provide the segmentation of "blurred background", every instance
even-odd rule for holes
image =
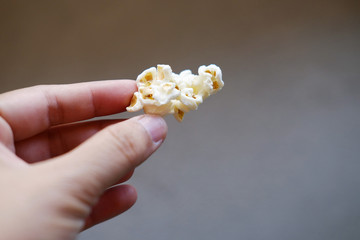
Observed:
[[[135,78],[143,70],[159,63],[170,64],[176,73],[184,69],[196,71],[200,65],[214,63],[222,67],[225,86],[222,91],[206,100],[197,110],[185,116],[183,123],[178,123],[170,116],[166,118],[169,126],[168,138],[156,154],[138,169],[130,182],[138,188],[139,200],[132,209],[118,217],[84,232],[79,236],[80,240],[141,239],[172,240],[181,239],[265,239],[269,240],[288,239],[326,240],[337,239],[360,239],[360,2],[355,0],[322,1],[218,0],[147,1],[141,0],[15,1],[0,1],[0,92],[33,85],[65,83],[110,79]],[[110,117],[127,117],[127,113]]]

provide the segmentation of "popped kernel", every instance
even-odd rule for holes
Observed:
[[[134,93],[130,106],[127,107],[127,111],[132,112],[144,109],[144,112],[150,114],[155,114],[163,116],[167,114],[173,114],[176,119],[180,122],[182,121],[185,114],[191,110],[196,110],[200,104],[205,99],[223,88],[224,84],[222,80],[222,74],[221,69],[217,66],[212,64],[208,66],[200,66],[198,70],[198,75],[194,75],[190,70],[185,70],[178,74],[173,73],[171,67],[168,65],[158,65],[157,68],[152,67],[142,72],[136,79],[138,91]]]

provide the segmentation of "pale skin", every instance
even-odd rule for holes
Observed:
[[[130,80],[105,81],[65,85],[37,86],[0,94],[0,187],[1,191],[0,206],[0,231],[2,239],[23,240],[58,240],[75,239],[79,232],[120,214],[128,209],[135,203],[137,196],[135,188],[122,183],[131,177],[134,169],[151,155],[161,144],[166,137],[167,129],[165,121],[159,116],[142,115],[125,121],[115,120],[107,121],[77,122],[99,116],[103,116],[121,112],[127,107],[136,88],[135,82]]]

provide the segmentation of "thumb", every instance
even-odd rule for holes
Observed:
[[[107,127],[86,141],[77,148],[53,162],[56,167],[54,166],[56,172],[64,175],[64,179],[68,179],[83,190],[91,192],[96,195],[100,194],[107,188],[111,186],[144,161],[159,147],[165,138],[167,133],[167,127],[166,123],[162,117],[151,115],[142,115]]]

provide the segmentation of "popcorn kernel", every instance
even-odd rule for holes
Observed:
[[[133,107],[136,103],[138,101],[136,95],[133,95],[132,99],[131,100],[130,106],[128,107]]]
[[[156,114],[160,115],[173,114],[176,119],[180,122],[182,121],[185,114],[191,110],[196,110],[199,104],[203,102],[204,99],[222,89],[223,85],[221,68],[213,64],[208,66],[200,66],[198,71],[199,75],[192,74],[190,70],[185,70],[178,74],[173,73],[169,65],[158,65],[157,68],[152,67],[142,72],[137,78],[138,93],[136,91],[127,110],[131,112],[137,111],[143,108],[145,113]]]
[[[213,81],[213,89],[215,90],[219,89],[219,84],[215,81]]]
[[[146,81],[150,81],[154,79],[153,78],[151,71],[149,74],[148,72],[145,76]]]

